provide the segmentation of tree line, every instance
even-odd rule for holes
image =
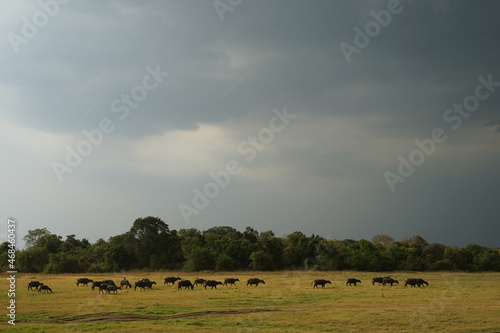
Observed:
[[[249,226],[242,232],[228,226],[220,226],[201,231],[194,228],[175,230],[170,230],[167,224],[159,218],[150,216],[136,219],[129,231],[105,240],[101,238],[92,244],[85,238],[80,240],[71,234],[64,239],[60,236],[52,233],[45,228],[32,230],[23,238],[27,248],[16,251],[16,267],[19,272],[46,273],[98,273],[134,270],[178,270],[191,271],[280,270],[287,269],[320,270],[393,271],[399,270],[424,271],[455,270],[476,272],[481,271],[500,271],[500,249],[494,249],[472,244],[462,248],[435,243],[429,243],[419,236],[397,241],[386,235],[376,235],[370,240],[331,240],[313,234],[309,237],[298,231],[279,238],[271,231],[258,232]],[[9,242],[4,242],[0,247],[1,270],[7,271]]]

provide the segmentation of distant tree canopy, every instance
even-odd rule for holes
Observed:
[[[92,245],[87,239],[78,240],[74,234],[63,237],[51,233],[46,228],[30,230],[23,239],[26,243],[26,248],[16,252],[16,270],[23,272],[39,272],[52,273],[115,272],[135,269],[144,270],[179,270],[192,271],[213,270],[222,271],[245,270],[270,270],[293,269],[326,270],[391,271],[397,270],[424,271],[452,270],[469,271],[500,271],[500,250],[488,248],[473,244],[461,248],[435,243],[430,244],[418,235],[397,242],[388,235],[376,235],[370,240],[329,240],[316,235],[307,236],[298,231],[283,237],[276,237],[272,231],[259,232],[248,226],[243,233],[229,226],[220,226],[201,231],[193,228],[176,230],[170,230],[168,225],[158,217],[137,218],[128,232],[111,237],[107,241],[100,239]],[[0,247],[0,258],[3,271],[7,270],[8,243],[4,242]]]

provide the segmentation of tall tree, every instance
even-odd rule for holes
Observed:
[[[29,230],[27,234],[23,237],[23,241],[25,242],[27,248],[31,247],[36,245],[37,241],[41,238],[50,234],[52,234],[46,229],[48,228],[43,228],[39,229]]]

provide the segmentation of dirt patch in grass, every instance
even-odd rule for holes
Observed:
[[[60,324],[83,323],[101,322],[122,321],[165,320],[186,318],[197,317],[201,317],[211,315],[232,315],[253,313],[266,312],[271,312],[282,311],[278,309],[265,309],[260,308],[256,309],[246,309],[224,310],[214,310],[195,312],[179,314],[158,316],[140,315],[135,314],[115,313],[93,314],[83,315],[75,317],[64,318],[60,318],[44,322],[45,324],[50,323]],[[25,324],[34,324],[37,322],[25,322]]]

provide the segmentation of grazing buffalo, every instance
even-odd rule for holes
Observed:
[[[45,285],[40,285],[38,289],[39,294],[42,290],[47,292],[47,294],[50,290],[51,294],[53,292],[51,288],[49,286]]]
[[[108,286],[112,286],[107,284],[102,283],[99,287],[98,291],[100,295],[101,291],[104,294],[107,290]]]
[[[122,290],[122,288],[120,287],[115,286],[117,285],[107,285],[106,292],[108,294],[110,294],[112,292],[115,294],[117,294],[117,290]]]
[[[217,285],[222,285],[223,283],[219,281],[211,280],[207,280],[209,281],[205,281],[204,286],[205,290],[207,287],[208,286],[212,287],[211,288],[212,290],[215,286],[215,289],[217,289]]]
[[[405,280],[405,284],[404,286],[410,285],[411,287],[415,287],[416,284],[419,287],[423,286],[424,284],[427,285],[428,285],[428,282],[420,278],[409,278]]]
[[[403,286],[407,287],[407,285],[411,285],[409,286],[414,287],[416,285],[416,281],[415,283],[416,279],[414,278],[409,278],[405,280],[405,285]]]
[[[174,285],[177,280],[181,280],[181,278],[179,277],[166,277],[164,280],[164,285],[167,284],[172,283]]]
[[[178,282],[178,290],[181,290],[183,286],[186,289],[191,288],[192,291],[194,288],[193,284],[188,280],[182,280]]]
[[[237,278],[225,278],[224,283],[223,283],[226,287],[228,283],[229,284],[235,285],[235,282],[240,280]]]
[[[351,286],[353,283],[355,287],[357,283],[361,283],[361,281],[357,279],[353,278],[349,278],[346,283],[346,286],[349,285]]]
[[[125,285],[125,288],[132,288],[132,287],[129,281],[124,278],[124,279],[120,281],[120,286],[122,289]]]
[[[143,290],[145,291],[145,287],[147,287],[150,289],[152,289],[152,285],[157,283],[155,281],[151,281],[148,279],[142,279],[138,281],[136,281],[134,287],[134,291],[138,287]]]
[[[99,287],[99,293],[103,292],[102,293],[104,294],[107,290],[107,287],[110,286],[116,286],[113,280],[104,280],[102,281],[101,281],[98,287]],[[93,289],[93,291],[95,287],[93,282]]]
[[[312,288],[319,288],[316,286],[322,286],[322,288],[325,288],[326,283],[331,284],[331,282],[330,280],[318,279],[317,279],[315,280],[310,284],[314,284],[314,287]]]
[[[261,280],[257,278],[252,278],[247,280],[247,286],[250,285],[250,286],[255,285],[257,287],[259,283],[265,284],[264,280]]]
[[[392,287],[394,283],[399,284],[399,282],[398,281],[393,279],[390,277],[384,277],[383,280],[383,286],[387,285],[385,284],[390,284],[391,286]]]
[[[28,286],[28,290],[33,290],[34,287],[34,290],[38,290],[39,287],[43,285],[44,284],[38,281],[29,281]]]
[[[92,291],[96,291],[95,290],[96,287],[100,287],[102,283],[102,281],[95,281],[93,282],[92,283]]]
[[[112,285],[115,285],[114,281],[112,280],[104,280],[103,279],[102,284]]]
[[[76,282],[77,286],[80,284],[84,285],[85,286],[89,285],[87,284],[94,281],[92,279],[84,278],[80,278],[76,280],[78,281]]]
[[[427,282],[424,280],[420,278],[418,278],[416,282],[419,288],[421,286],[423,287],[424,284],[428,286],[429,285],[428,282]]]
[[[195,279],[194,284],[195,285],[197,286],[199,284],[203,286],[206,280],[201,278],[197,279]]]
[[[383,281],[384,277],[376,277],[372,278],[372,285],[374,285],[374,283],[379,283],[379,285],[383,283]]]

